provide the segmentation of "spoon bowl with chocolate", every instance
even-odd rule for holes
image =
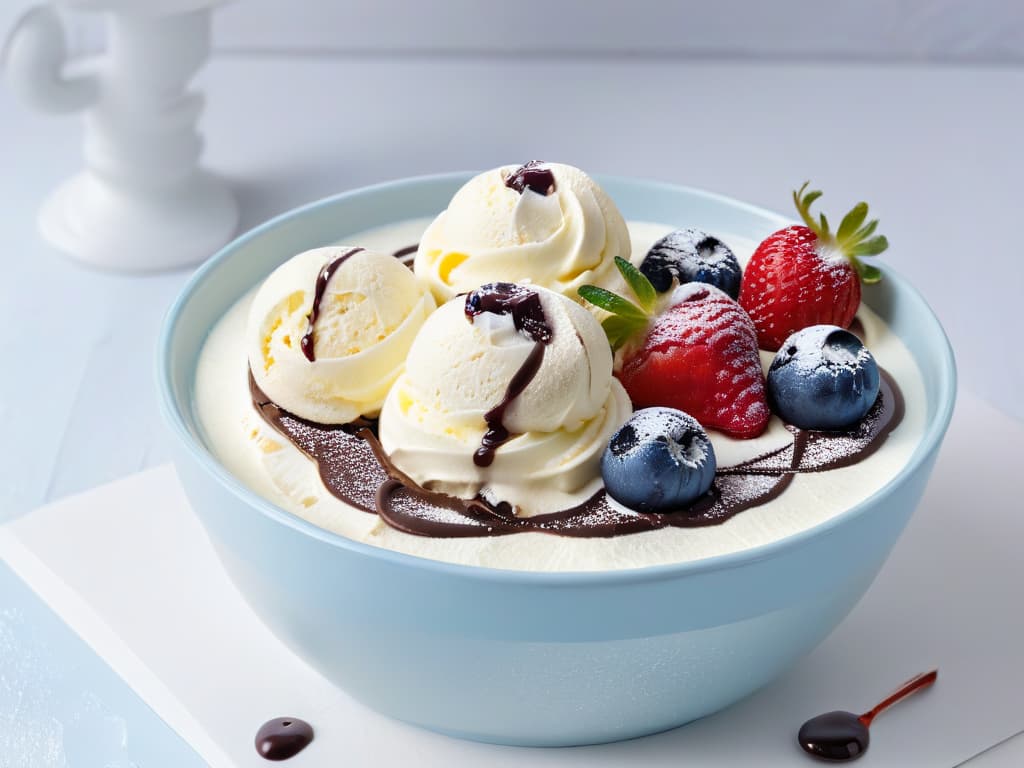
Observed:
[[[407,179],[345,193],[281,215],[227,245],[192,277],[167,315],[157,360],[161,408],[174,440],[179,477],[229,576],[265,623],[295,652],[363,703],[394,718],[458,737],[504,744],[575,745],[626,739],[671,728],[727,707],[772,680],[818,644],[845,616],[872,582],[921,497],[952,412],[956,366],[941,326],[917,290],[887,266],[862,261],[883,247],[858,207],[825,239],[851,246],[860,276],[854,317],[821,317],[822,330],[779,350],[765,348],[765,322],[735,277],[757,259],[758,243],[792,224],[786,217],[697,189],[625,178],[593,178],[570,166],[533,162],[486,172]],[[809,408],[830,395],[827,371],[840,367],[864,407],[839,428],[781,419],[763,379],[776,357],[814,373]],[[789,368],[785,386],[803,386],[802,370]],[[345,724],[311,722],[316,732]],[[834,260],[827,277],[841,285]]]

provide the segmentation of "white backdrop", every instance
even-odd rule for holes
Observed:
[[[234,0],[216,14],[215,43],[220,50],[331,53],[430,53],[524,55],[529,54],[727,57],[802,59],[959,62],[1024,64],[1024,0],[558,0],[518,0],[514,3],[472,0]],[[81,52],[102,47],[102,29],[96,18],[75,14],[71,28],[72,48]],[[32,0],[0,0],[0,29],[5,30]]]

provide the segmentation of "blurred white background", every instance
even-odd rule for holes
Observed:
[[[217,14],[213,41],[219,51],[299,53],[499,53],[511,55],[539,52],[571,55],[612,53],[627,56],[675,56],[745,58],[1024,64],[1024,2],[1017,0],[678,0],[519,0],[513,4],[472,0],[289,0],[234,0]],[[82,53],[102,48],[102,29],[95,16],[71,15],[71,48]],[[0,29],[7,29],[22,10],[33,4],[30,0],[4,0],[0,5]]]

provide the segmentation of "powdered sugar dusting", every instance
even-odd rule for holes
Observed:
[[[850,332],[837,326],[829,325],[819,325],[803,329],[790,336],[781,347],[779,354],[782,363],[795,366],[799,370],[808,374],[817,371],[827,371],[837,376],[844,369],[856,371],[862,367],[872,356],[868,349]]]
[[[716,237],[697,229],[690,228],[671,232],[660,239],[649,249],[639,269],[651,282],[657,291],[664,292],[670,290],[673,280],[683,284],[693,281],[712,283],[733,296],[737,295],[740,283],[741,269],[735,255],[728,246]]]
[[[705,426],[718,429],[735,436],[752,437],[763,431],[770,416],[765,396],[763,372],[753,322],[739,304],[718,288],[702,283],[688,283],[675,288],[669,308],[657,318],[644,341],[641,352],[623,361],[620,378],[634,401],[642,405],[652,405],[659,402],[648,394],[665,370],[671,371],[674,388],[661,387],[660,400],[687,411]]]
[[[676,464],[699,470],[708,460],[708,451],[705,445],[710,446],[703,429],[696,420],[684,412],[669,408],[653,407],[636,411],[611,440],[610,448],[618,456],[627,455],[642,448],[646,443],[663,442]]]
[[[389,511],[393,514],[443,525],[453,525],[477,527],[485,531],[493,527],[482,521],[468,516],[460,510],[435,504],[430,504],[420,497],[410,494],[407,488],[401,487],[390,494]]]

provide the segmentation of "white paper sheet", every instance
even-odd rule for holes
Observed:
[[[941,675],[935,688],[880,716],[872,729],[872,745],[858,766],[953,766],[1024,727],[1024,614],[1020,595],[1024,580],[1024,506],[1020,499],[1024,426],[974,398],[964,394],[924,501],[883,571],[863,601],[826,642],[777,683],[723,713],[672,732],[625,743],[576,749],[526,750],[461,742],[393,722],[362,707],[323,679],[281,645],[257,619],[226,578],[170,467],[150,471],[43,508],[0,529],[0,554],[211,766],[267,766],[252,748],[256,728],[267,718],[286,714],[308,719],[318,729],[314,744],[287,764],[296,768],[327,765],[552,767],[809,765],[795,744],[795,731],[805,718],[830,709],[865,710],[915,672],[938,665]]]

